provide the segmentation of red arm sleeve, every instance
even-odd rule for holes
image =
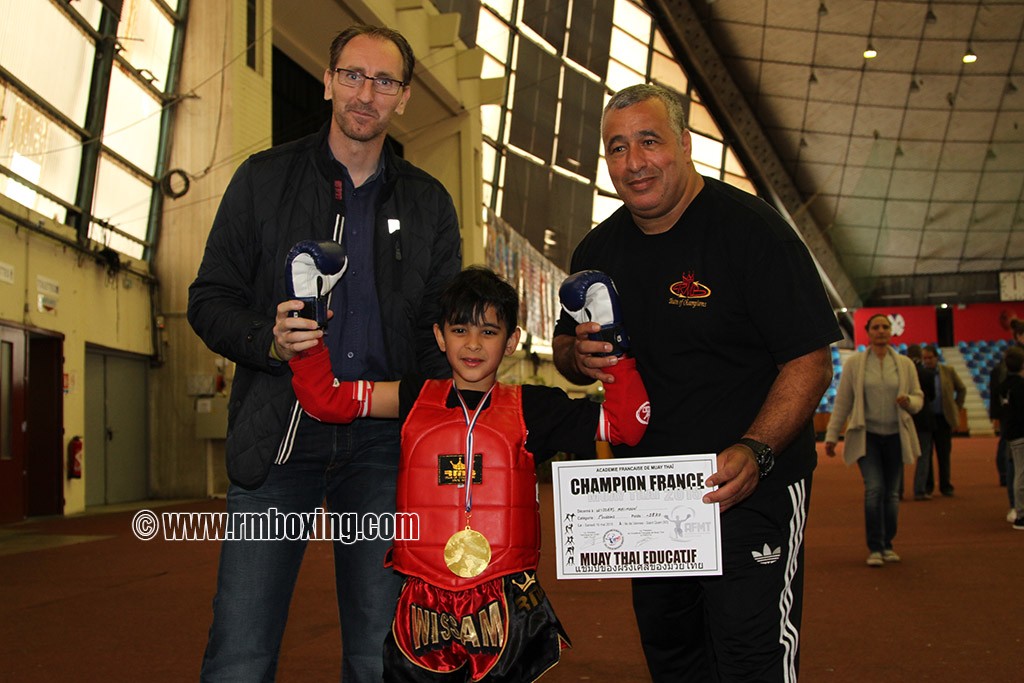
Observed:
[[[288,362],[293,373],[292,382],[293,389],[304,411],[319,421],[333,423],[348,424],[357,418],[366,416],[370,412],[373,382],[361,380],[341,382],[334,377],[327,349],[322,342],[311,350],[298,354]]]
[[[602,407],[597,440],[605,440],[615,444],[636,445],[644,435],[650,417],[650,406],[645,386],[636,368],[636,360],[630,357],[623,357],[617,364],[607,367],[606,371],[615,377],[615,383],[605,384],[605,399]]]

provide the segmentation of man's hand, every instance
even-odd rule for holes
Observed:
[[[304,305],[303,310],[291,313],[297,317],[304,317],[314,319],[320,328],[325,328],[328,320],[328,295],[332,288],[341,278],[347,269],[348,261],[345,249],[341,244],[328,240],[320,241],[304,240],[295,244],[286,257],[285,267],[286,271],[285,283],[287,299],[301,301]]]
[[[836,448],[836,442],[825,442],[825,452],[828,457],[835,457],[837,453]]]
[[[279,360],[286,362],[290,360],[298,353],[313,348],[323,335],[323,331],[319,328],[316,320],[298,317],[292,317],[293,312],[303,310],[305,304],[298,300],[289,300],[278,304],[273,332],[274,336],[273,346]],[[332,317],[332,312],[328,310],[328,318]]]
[[[708,504],[719,502],[721,513],[741,502],[754,492],[760,479],[760,472],[751,449],[741,444],[737,444],[727,448],[717,456],[717,472],[706,480],[708,487],[717,486],[717,490],[710,492],[703,497],[703,502]]]
[[[567,379],[579,384],[587,384],[587,380],[614,383],[614,377],[603,370],[617,363],[619,358],[610,354],[614,346],[608,342],[590,340],[590,335],[599,332],[601,327],[598,323],[588,322],[577,325],[574,337],[563,335],[555,338],[553,343],[557,367]]]
[[[630,344],[629,338],[622,324],[619,296],[612,279],[606,274],[597,270],[584,270],[569,276],[562,284],[559,290],[559,298],[563,310],[578,323],[595,322],[601,327],[589,337],[595,341],[606,341],[612,345],[611,355],[621,356],[629,350]]]

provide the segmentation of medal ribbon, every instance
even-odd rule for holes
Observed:
[[[467,428],[465,440],[465,453],[464,457],[465,473],[465,510],[467,518],[467,527],[472,508],[472,488],[474,459],[473,432],[479,416],[485,404],[493,391],[495,384],[483,395],[476,408],[471,415],[463,398],[457,387],[455,388],[458,399],[462,408]]]

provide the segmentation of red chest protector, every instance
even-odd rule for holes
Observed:
[[[489,565],[479,576],[465,579],[454,574],[445,564],[443,548],[452,534],[466,527],[464,475],[464,456],[467,426],[461,407],[446,408],[452,380],[427,380],[402,429],[402,449],[396,495],[398,512],[418,512],[420,538],[415,541],[394,541],[392,559],[395,570],[449,590],[466,589],[505,575],[536,568],[539,559],[540,525],[534,458],[525,449],[526,430],[522,415],[520,386],[496,384],[473,430],[476,475],[473,480],[471,527],[486,537],[493,553]]]

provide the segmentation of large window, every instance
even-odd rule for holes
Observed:
[[[508,87],[504,101],[482,107],[484,142],[483,166],[485,215],[498,215],[557,267],[567,270],[572,248],[587,231],[620,206],[606,169],[599,135],[602,109],[613,92],[633,84],[653,81],[677,92],[687,111],[693,142],[693,159],[699,173],[718,178],[753,193],[754,187],[670,49],[648,12],[639,3],[627,0],[483,0],[479,13],[475,43],[486,51],[482,77],[506,76]]]
[[[79,233],[136,258],[148,257],[147,247],[155,231],[153,203],[159,201],[159,180],[164,172],[162,120],[169,114],[177,58],[173,50],[176,32],[184,29],[178,0],[124,0],[120,3],[80,0],[70,3],[53,0],[19,0],[0,4],[0,192],[45,216],[77,226]],[[23,36],[46,36],[46,40],[25,40]],[[121,4],[119,17],[108,7]]]

